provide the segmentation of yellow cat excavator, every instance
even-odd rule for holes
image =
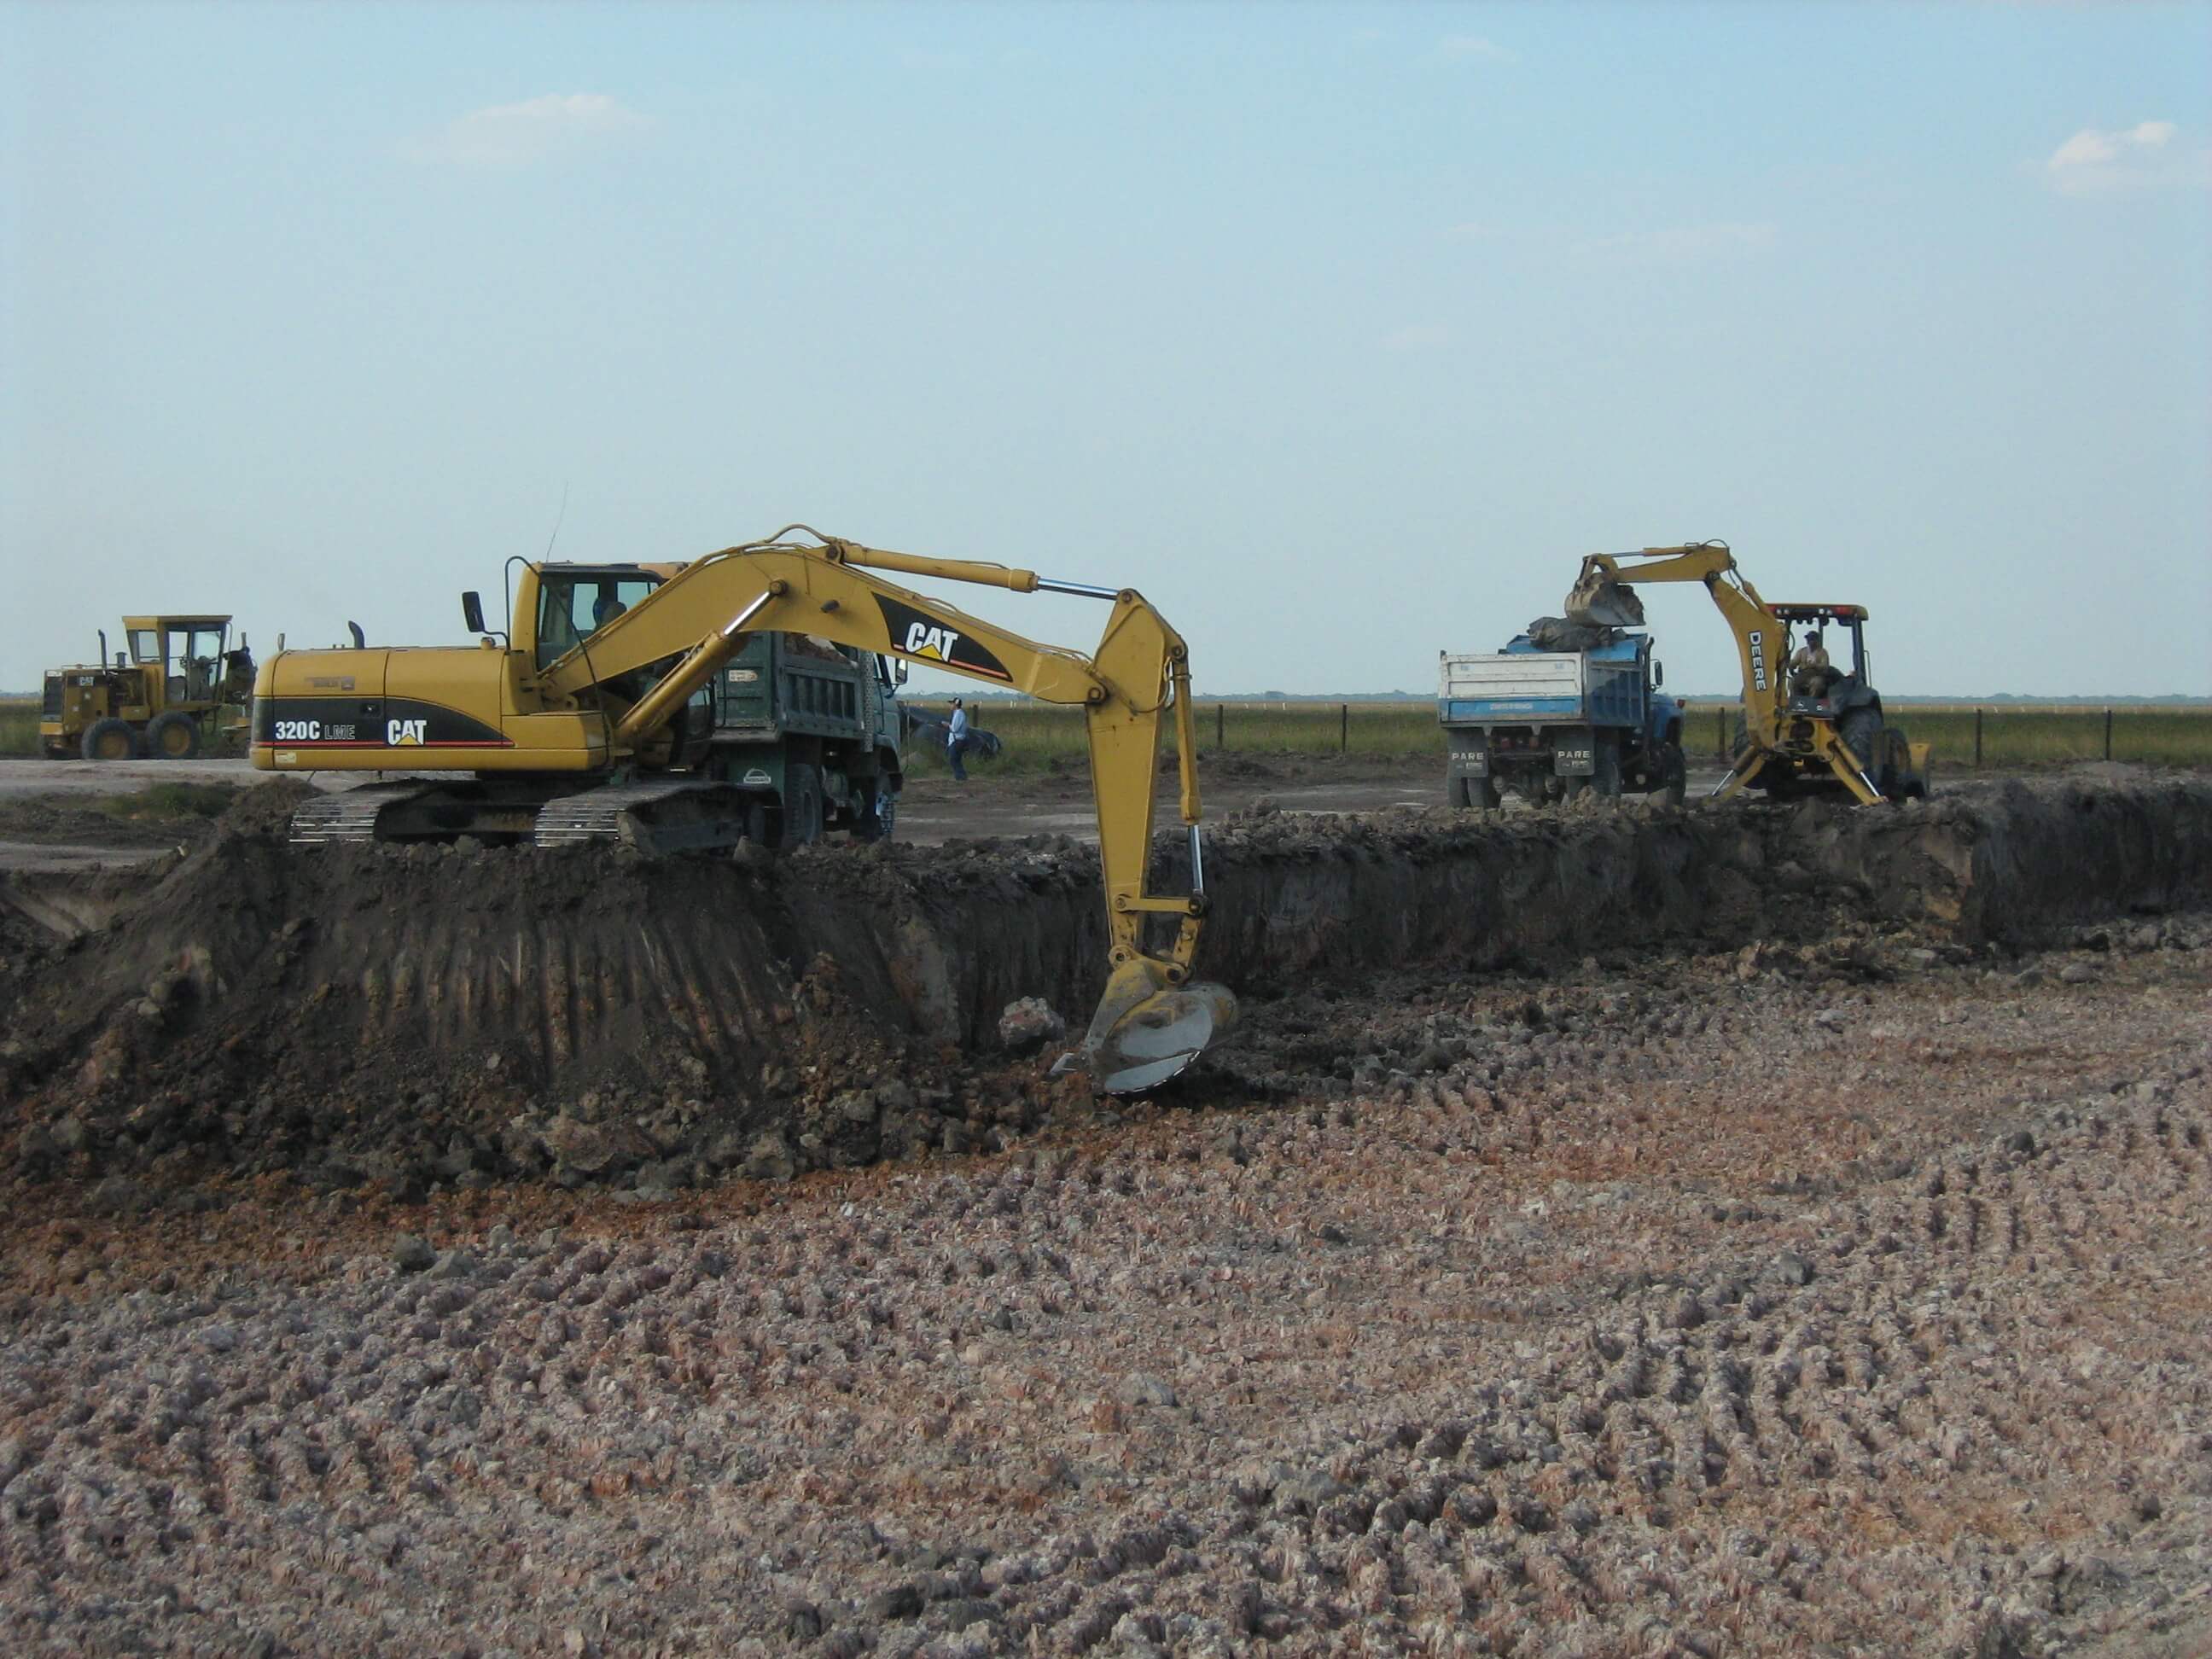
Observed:
[[[1712,793],[1722,799],[1750,784],[1778,794],[1803,785],[1838,784],[1863,804],[1927,794],[1929,745],[1908,742],[1901,729],[1886,721],[1864,642],[1865,606],[1839,603],[1768,604],[1741,574],[1726,542],[1709,542],[1586,556],[1565,607],[1568,621],[1593,627],[1634,627],[1644,623],[1643,606],[1629,583],[1696,581],[1703,584],[1736,637],[1742,675],[1742,713],[1729,773]],[[1840,629],[1849,636],[1849,666],[1792,671],[1790,633],[1794,627]]]
[[[294,817],[295,842],[451,839],[461,834],[549,845],[603,839],[649,852],[731,844],[761,828],[759,776],[731,746],[713,742],[709,687],[753,636],[763,634],[923,664],[1085,711],[1110,945],[1109,981],[1080,1051],[1084,1066],[1109,1092],[1144,1090],[1182,1071],[1235,1017],[1229,991],[1190,977],[1206,904],[1186,643],[1139,592],[1048,580],[1030,570],[879,550],[795,526],[678,566],[607,567],[584,586],[555,574],[568,568],[525,563],[505,637],[487,631],[478,594],[462,596],[475,647],[283,651],[261,665],[255,689],[251,758],[258,769],[416,773],[325,796]],[[1098,599],[1113,609],[1093,654],[1037,644],[873,574],[872,570]],[[1173,708],[1192,876],[1187,895],[1156,895],[1146,887],[1162,718]],[[1154,950],[1146,923],[1172,917],[1173,939]],[[836,731],[828,704],[807,715]],[[834,676],[806,695],[830,696]],[[577,592],[602,593],[587,610]]]

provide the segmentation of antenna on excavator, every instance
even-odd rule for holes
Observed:
[[[557,538],[558,532],[565,518],[565,509],[568,493],[568,483],[564,477],[562,496],[555,525],[550,536],[544,554],[541,556],[541,562],[549,558]]]

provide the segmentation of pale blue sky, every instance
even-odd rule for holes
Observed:
[[[380,642],[458,640],[459,587],[498,588],[502,560],[541,552],[566,486],[558,556],[680,558],[801,520],[854,538],[1143,588],[1189,637],[1200,690],[1431,689],[1437,650],[1487,647],[1558,602],[1583,551],[1723,536],[1770,598],[1850,598],[1874,608],[1881,684],[1894,693],[2212,693],[2212,9],[2048,6],[771,8],[36,6],[0,3],[0,550],[17,604],[0,611],[0,686],[26,687],[126,608],[234,608],[257,642],[330,643],[354,617]],[[1673,686],[1725,688],[1733,659],[1711,606],[1688,588],[1652,596]],[[1083,602],[969,594],[969,606],[1046,641],[1088,646],[1103,617]]]

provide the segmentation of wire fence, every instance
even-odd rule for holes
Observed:
[[[2212,707],[1974,704],[1901,704],[1889,710],[1890,720],[1914,740],[1930,742],[1936,762],[1946,768],[1974,769],[2100,759],[2175,765],[2212,765]],[[1281,700],[1198,701],[1193,710],[1200,752],[1414,757],[1440,754],[1442,740],[1433,702],[1427,701]],[[1038,769],[1080,760],[1085,750],[1083,714],[1076,708],[982,699],[969,704],[972,721],[1000,737],[1004,749],[994,766],[1012,770]],[[1716,699],[1691,702],[1684,746],[1692,758],[1727,758],[1737,705]],[[0,754],[33,755],[39,751],[36,699],[0,699]],[[924,772],[945,764],[934,744],[916,742],[910,763]],[[915,704],[922,712],[944,713],[933,702]]]
[[[1963,704],[1902,704],[1885,711],[1887,720],[1913,741],[1929,743],[1934,763],[1948,769],[1980,769],[2092,760],[2180,765],[2212,764],[2212,708],[2061,705],[1978,705]],[[1687,750],[1727,759],[1737,716],[1735,705],[1716,704],[1692,713]]]

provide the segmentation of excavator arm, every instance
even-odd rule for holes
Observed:
[[[611,721],[614,750],[635,754],[741,647],[746,634],[770,629],[814,635],[837,643],[917,662],[1085,710],[1110,941],[1109,984],[1084,1045],[1088,1065],[1109,1090],[1142,1088],[1180,1071],[1235,1014],[1227,990],[1189,981],[1206,908],[1187,645],[1140,593],[1046,580],[1030,570],[875,550],[793,526],[763,541],[729,548],[696,561],[549,665],[536,690],[548,709],[599,705]],[[1039,644],[872,573],[886,570],[1029,592],[1062,592],[1111,601],[1113,611],[1094,654]],[[1146,886],[1161,723],[1171,709],[1176,722],[1182,817],[1190,842],[1192,890],[1183,896],[1154,894]],[[620,702],[611,684],[674,659],[635,701]],[[1176,918],[1174,939],[1163,952],[1147,950],[1146,919],[1156,915]],[[811,544],[785,539],[798,530],[817,538]]]

